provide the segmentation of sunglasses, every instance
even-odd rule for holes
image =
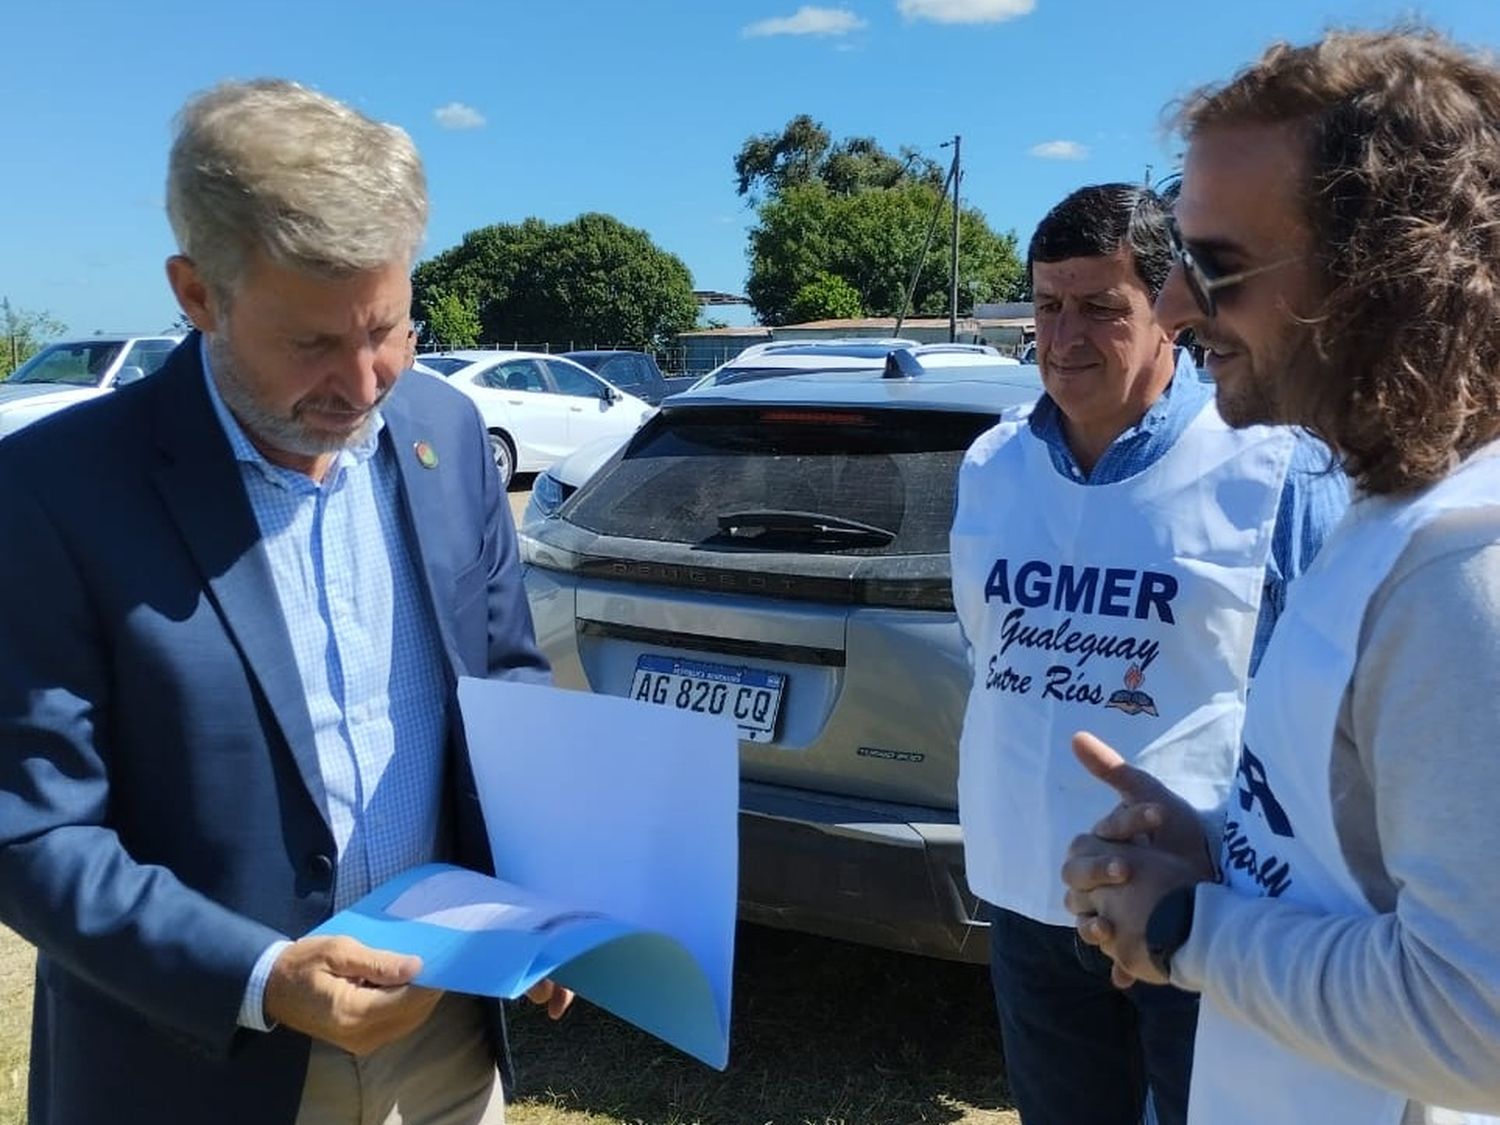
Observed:
[[[1258,275],[1277,269],[1301,260],[1301,256],[1293,256],[1244,270],[1226,274],[1216,274],[1202,265],[1184,241],[1175,219],[1168,217],[1167,224],[1171,251],[1174,258],[1182,267],[1187,288],[1201,312],[1208,318],[1215,317],[1217,310],[1216,295]]]

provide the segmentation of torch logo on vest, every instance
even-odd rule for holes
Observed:
[[[1117,709],[1131,715],[1144,713],[1154,717],[1159,716],[1153,697],[1139,688],[1145,678],[1138,664],[1131,663],[1124,676],[1125,688],[1112,693],[1105,706]]]

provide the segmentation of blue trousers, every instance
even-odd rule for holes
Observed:
[[[1169,987],[1137,984],[1121,992],[1110,983],[1110,962],[1102,952],[1078,939],[1074,928],[1042,924],[1014,912],[991,907],[991,976],[997,1003],[1008,1083],[1023,1125],[1140,1125],[1149,1094],[1156,1121],[1163,1125],[1184,1125],[1198,1007],[1198,996]]]

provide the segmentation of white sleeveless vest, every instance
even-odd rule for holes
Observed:
[[[1476,458],[1414,500],[1366,498],[1356,503],[1299,582],[1262,661],[1248,711],[1236,790],[1230,794],[1222,860],[1227,884],[1240,895],[1269,895],[1336,914],[1367,916],[1375,913],[1343,858],[1328,789],[1337,718],[1354,669],[1366,608],[1414,533],[1441,512],[1500,504],[1500,455]],[[1200,1009],[1188,1122],[1198,1125],[1398,1125],[1408,1098],[1305,1059],[1205,1000]],[[1444,1120],[1496,1124],[1500,1118],[1454,1114]]]
[[[1075,730],[1089,729],[1202,809],[1220,804],[1231,780],[1240,741],[1248,666],[1279,501],[1294,442],[1290,431],[1260,427],[1232,431],[1209,402],[1172,447],[1143,473],[1117,483],[1084,486],[1057,473],[1045,443],[1033,435],[1024,416],[1008,419],[978,439],[963,462],[951,544],[955,607],[970,647],[975,671],[960,742],[959,802],[969,886],[985,900],[1048,924],[1070,925],[1059,874],[1068,843],[1111,809],[1115,798],[1076,763],[1068,744]]]

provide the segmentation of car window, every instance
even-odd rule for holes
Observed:
[[[638,356],[618,356],[605,360],[597,369],[602,375],[616,386],[627,391],[632,391],[647,383],[647,376],[643,371]]]
[[[556,360],[545,360],[545,365],[558,392],[567,395],[586,397],[599,397],[601,390],[599,382],[587,372],[567,362]]]
[[[425,366],[443,375],[449,375],[469,365],[473,361],[450,357],[420,355],[415,358]]]
[[[893,533],[887,543],[862,542],[835,552],[863,555],[943,554],[948,550],[958,467],[966,449],[996,418],[988,413],[819,408],[759,407],[680,410],[660,415],[640,433],[613,468],[596,476],[577,493],[566,516],[571,522],[601,534],[692,545],[716,545],[748,550],[797,550],[796,529],[752,539],[726,539],[720,516],[737,512],[786,512],[854,522]]]
[[[549,391],[545,377],[537,361],[529,359],[518,359],[499,364],[483,373],[480,378],[484,385],[493,389],[545,393]]]
[[[16,370],[9,378],[9,383],[51,383],[78,386],[96,386],[124,346],[123,342],[117,340],[59,344],[46,348]]]
[[[140,340],[133,345],[123,361],[123,365],[137,367],[146,375],[152,375],[160,368],[177,345],[176,341],[168,340]]]

